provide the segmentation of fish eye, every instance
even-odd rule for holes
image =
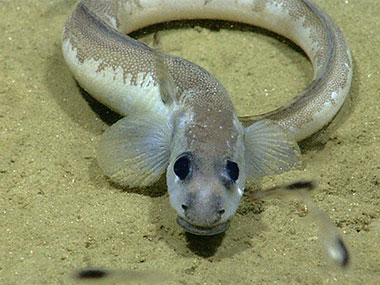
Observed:
[[[226,167],[226,171],[230,179],[234,182],[236,182],[238,180],[239,176],[239,168],[237,163],[230,160],[227,160]]]
[[[180,180],[184,180],[190,175],[191,169],[191,159],[190,154],[186,153],[185,153],[177,159],[174,165],[173,169],[175,174]]]

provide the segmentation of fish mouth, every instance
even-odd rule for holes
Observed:
[[[219,224],[213,227],[202,227],[191,224],[182,218],[178,216],[177,216],[176,220],[178,224],[179,225],[186,231],[190,233],[195,235],[210,236],[218,234],[223,232],[227,230],[229,226],[230,222],[231,221],[227,221],[221,224]]]

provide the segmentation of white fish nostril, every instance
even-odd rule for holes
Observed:
[[[220,216],[224,214],[226,212],[224,211],[226,210],[222,209],[218,211],[218,213]]]
[[[182,204],[181,206],[184,211],[187,211],[189,207],[185,204]]]

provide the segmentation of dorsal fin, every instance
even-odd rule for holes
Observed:
[[[172,77],[169,72],[166,58],[164,53],[160,50],[156,48],[154,51],[156,59],[156,69],[159,86],[161,99],[165,105],[170,105],[174,102],[177,102],[177,88]]]

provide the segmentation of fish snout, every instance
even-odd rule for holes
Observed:
[[[189,203],[183,203],[181,206],[184,212],[184,216],[195,225],[203,227],[208,227],[212,226],[220,221],[222,217],[225,212],[225,209],[217,204],[215,205],[211,205],[203,203],[197,205],[193,205],[196,204],[191,202]]]
[[[192,195],[188,195],[188,197],[181,205],[183,215],[180,215],[177,219],[178,224],[182,227],[188,232],[195,234],[202,235],[213,235],[224,231],[227,229],[229,222],[226,222],[226,216],[225,218],[226,211],[223,206],[222,199],[219,195],[210,195],[209,197],[205,197]]]

